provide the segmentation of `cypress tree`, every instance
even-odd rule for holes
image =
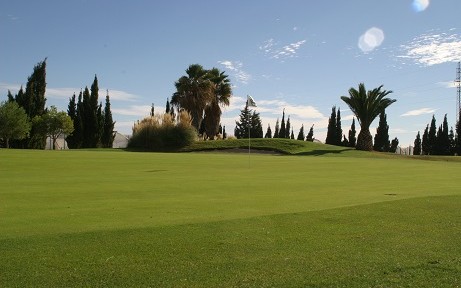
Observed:
[[[273,138],[279,138],[279,121],[277,117],[276,126],[275,124],[275,129]]]
[[[389,132],[388,134],[389,127],[387,123],[387,116],[384,111],[380,113],[379,124],[378,129],[377,127],[377,132],[375,135],[374,141],[374,145],[373,149],[376,151],[383,152],[389,152],[390,145],[389,138]]]
[[[420,135],[420,134],[419,130],[418,133],[415,139],[414,144],[413,155],[421,155],[422,149],[422,143]]]
[[[435,151],[436,153],[437,136],[436,120],[434,115],[433,115],[428,135],[429,155],[434,155]]]
[[[150,116],[153,117],[155,116],[155,112],[154,103],[151,104]]]
[[[103,128],[102,118],[102,104],[99,103],[99,93],[98,80],[96,74],[93,83],[91,86],[90,101],[90,110],[89,115],[91,131],[90,137],[90,144],[92,148],[100,147],[101,143],[101,136]]]
[[[114,127],[115,123],[113,120],[111,111],[110,106],[110,99],[108,91],[107,90],[106,100],[104,110],[103,131],[101,139],[102,145],[105,148],[112,148],[114,139],[115,138]]]
[[[349,143],[349,147],[355,147],[356,143],[356,133],[355,122],[355,118],[353,118],[353,122],[352,123],[350,131],[349,129],[348,141]]]
[[[166,114],[170,113],[170,103],[169,98],[167,98],[166,105],[165,113],[168,113]]]
[[[447,114],[445,114],[444,119],[442,126],[441,135],[441,139],[437,141],[439,142],[441,155],[450,155],[451,153],[448,124],[447,118]]]
[[[310,129],[307,136],[306,137],[306,141],[308,141],[313,142],[314,140],[314,132],[313,130],[314,124],[313,124]]]
[[[223,126],[223,132],[222,133],[223,137],[222,135],[223,139],[227,139],[227,134],[225,128],[225,126]]]
[[[304,128],[303,124],[298,134],[297,139],[298,140],[304,141],[305,137]]]
[[[335,145],[339,146],[343,145],[344,146],[342,142],[343,134],[341,124],[341,120],[340,109],[338,108],[337,112],[335,130],[335,140],[336,144]]]
[[[455,155],[456,151],[456,145],[454,132],[452,127],[451,127],[448,138],[449,140],[449,147],[450,151],[449,155]]]
[[[278,134],[278,138],[286,138],[286,132],[285,121],[284,116],[285,118],[284,108],[283,111],[281,123],[280,129]]]
[[[294,132],[292,128],[291,130],[291,134],[290,139],[294,140],[295,139],[294,134]]]
[[[272,138],[272,132],[270,126],[270,124],[268,124],[268,127],[265,135],[264,138]]]
[[[291,129],[290,116],[288,116],[286,126],[285,132],[286,131],[285,137],[286,139],[290,139],[291,138],[290,135]]]
[[[335,145],[336,145],[337,141],[336,134],[336,126],[337,122],[336,121],[336,108],[334,105],[332,108],[331,116],[330,116],[327,130],[327,134],[325,142],[326,144]]]
[[[92,142],[94,130],[93,128],[92,121],[95,121],[95,114],[93,117],[92,108],[90,102],[90,92],[87,86],[83,91],[82,104],[79,110],[81,110],[82,130],[82,148],[92,148]]]
[[[422,155],[429,155],[430,151],[429,140],[429,125],[427,125],[423,134],[422,141]]]
[[[70,117],[73,122],[74,126],[74,132],[69,135],[65,138],[66,142],[67,142],[68,148],[73,149],[77,148],[76,146],[77,140],[77,136],[75,126],[76,126],[77,118],[77,106],[76,97],[75,92],[71,98],[69,98],[69,102],[67,112],[68,116]]]

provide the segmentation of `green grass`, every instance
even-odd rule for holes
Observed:
[[[418,161],[410,158],[346,150],[336,153],[335,147],[313,143],[308,147],[295,148],[285,143],[293,156],[223,153],[137,153],[114,150],[104,151],[34,151],[0,150],[0,287],[7,287],[102,287],[124,286],[147,287],[441,287],[455,287],[461,284],[461,249],[459,243],[461,232],[461,193],[459,177],[460,165],[454,157],[428,161]],[[259,147],[275,145],[261,142]]]

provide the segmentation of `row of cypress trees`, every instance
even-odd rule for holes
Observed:
[[[413,155],[461,155],[461,147],[460,142],[459,135],[461,128],[458,120],[457,129],[457,135],[456,138],[454,133],[453,128],[449,129],[448,126],[447,116],[446,113],[443,122],[437,129],[435,116],[433,115],[430,126],[428,124],[425,129],[422,138],[421,138],[419,130],[414,142],[414,146]]]
[[[339,146],[355,147],[357,139],[356,136],[355,120],[354,118],[350,129],[348,133],[348,139],[344,134],[343,136],[343,131],[341,125],[341,116],[339,107],[336,111],[336,106],[332,106],[332,111],[330,116],[327,130],[327,134],[325,142],[327,144]]]
[[[69,148],[73,149],[84,148],[96,148],[100,147],[105,148],[111,148],[115,137],[114,127],[115,123],[113,120],[110,105],[110,99],[108,91],[105,100],[104,111],[102,108],[102,103],[99,102],[99,90],[97,77],[96,74],[90,89],[87,86],[82,92],[81,90],[77,100],[75,93],[69,100],[67,113],[74,122],[74,132],[66,137]]]

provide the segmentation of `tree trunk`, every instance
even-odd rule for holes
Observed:
[[[370,129],[361,129],[357,139],[356,149],[359,150],[368,151],[372,151],[373,149],[373,143],[372,136],[369,130]]]

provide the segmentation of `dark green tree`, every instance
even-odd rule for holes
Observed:
[[[449,132],[449,143],[450,151],[449,155],[455,155],[456,151],[456,145],[454,132],[452,126]]]
[[[377,128],[377,133],[375,134],[373,150],[380,152],[389,152],[390,146],[389,135],[388,130],[389,132],[389,126],[387,123],[387,116],[384,110],[380,113],[379,120],[379,124]]]
[[[102,147],[107,148],[112,148],[115,135],[114,129],[115,123],[113,120],[110,105],[110,99],[108,91],[107,92],[105,104],[103,116],[104,116],[103,123],[103,131],[101,139]]]
[[[250,137],[253,138],[263,138],[263,130],[259,113],[253,112],[253,114],[249,108],[248,109],[248,105],[245,105],[245,109],[241,110],[239,122],[236,121],[236,128],[235,126],[234,134],[237,139],[242,139]]]
[[[227,134],[225,128],[225,126],[223,126],[223,130],[222,135],[223,139],[227,139]]]
[[[356,143],[356,133],[355,122],[355,118],[353,118],[353,123],[352,121],[351,127],[348,134],[349,138],[348,136],[349,147],[355,147]]]
[[[32,119],[36,116],[40,116],[45,113],[46,97],[45,99],[46,85],[46,57],[45,60],[39,63],[34,67],[33,72],[28,78],[25,93],[22,88],[22,86],[15,99],[19,106],[25,110],[28,117]],[[46,145],[46,137],[44,137],[32,126],[29,137],[22,140],[12,142],[12,147],[19,148],[44,149]]]
[[[31,124],[26,113],[24,109],[15,102],[5,102],[0,104],[0,137],[4,142],[6,148],[10,147],[9,143],[11,139],[24,139],[28,134],[31,128]]]
[[[382,85],[372,90],[367,91],[364,84],[360,82],[358,90],[351,88],[349,90],[349,96],[341,96],[341,99],[347,104],[358,120],[361,127],[361,129],[357,139],[356,149],[370,151],[373,149],[373,138],[369,130],[369,128],[374,119],[384,110],[397,100],[385,97],[392,92],[392,91],[381,90],[383,86]]]
[[[294,132],[292,128],[291,131],[290,139],[294,140],[295,139],[294,134]]]
[[[270,124],[269,124],[264,138],[272,138],[272,132],[270,126]]]
[[[170,113],[170,109],[171,111],[170,106],[170,102],[168,97],[166,103],[165,113]]]
[[[329,119],[327,131],[327,134],[325,142],[327,144],[333,145],[337,145],[337,139],[336,135],[337,131],[336,127],[337,123],[336,118],[337,113],[336,112],[336,106],[332,106],[332,111]]]
[[[343,139],[341,145],[341,146],[348,147],[350,146],[349,142],[345,135],[344,134]]]
[[[394,138],[391,143],[391,144],[389,152],[394,153],[396,153],[398,146],[399,142],[398,138]]]
[[[150,116],[153,117],[155,116],[155,110],[154,103],[151,104]]]
[[[419,130],[418,132],[414,142],[413,155],[421,155],[422,149],[422,142]]]
[[[310,129],[307,136],[306,137],[306,141],[308,141],[313,142],[314,140],[314,129],[313,131],[314,124],[313,124]]]
[[[335,129],[335,145],[340,146],[344,146],[344,142],[342,141],[343,135],[343,133],[341,125],[341,119],[340,110],[338,107],[337,111]]]
[[[437,136],[436,120],[434,115],[433,115],[428,135],[429,155],[435,155],[436,152]]]
[[[274,135],[273,138],[279,138],[279,129],[280,131],[279,126],[279,120],[277,119],[275,127]]]
[[[73,123],[74,127],[74,132],[69,135],[67,135],[65,139],[69,148],[72,149],[78,148],[78,142],[81,141],[81,135],[78,134],[76,127],[79,126],[79,122],[78,124],[79,119],[77,119],[77,105],[75,92],[72,97],[69,100],[68,108],[67,110],[67,114],[71,119]]]
[[[287,134],[286,130],[285,121],[285,113],[283,108],[283,111],[281,123],[280,129],[278,134],[278,138],[286,138],[286,134]]]
[[[304,128],[303,124],[299,131],[297,138],[297,140],[299,140],[304,141],[305,137]]]
[[[429,135],[429,125],[427,125],[424,131],[422,139],[422,155],[429,155],[430,153]]]
[[[285,137],[286,139],[290,139],[291,137],[290,138],[291,127],[290,116],[288,116],[286,124],[285,132],[286,131]]]

